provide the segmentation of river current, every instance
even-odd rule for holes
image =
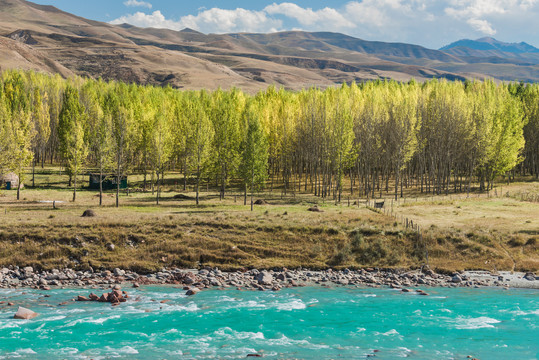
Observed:
[[[399,358],[422,359],[466,359],[468,355],[480,359],[539,359],[539,294],[537,290],[489,288],[425,288],[429,296],[401,292],[393,289],[307,287],[288,289],[277,292],[239,291],[234,289],[204,291],[192,297],[185,296],[185,291],[172,287],[142,287],[138,289],[127,289],[130,299],[116,308],[104,303],[68,301],[67,305],[57,305],[80,295],[88,295],[91,290],[69,289],[45,291],[24,289],[0,290],[0,301],[15,302],[15,306],[0,305],[0,359],[123,359],[242,359],[255,353],[269,359],[395,359]],[[14,320],[13,316],[19,305],[35,310],[40,315],[32,320]]]

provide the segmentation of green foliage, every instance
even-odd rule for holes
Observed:
[[[76,184],[77,176],[80,172],[85,162],[87,155],[87,145],[84,136],[84,125],[87,120],[83,105],[80,103],[78,90],[69,85],[65,90],[64,95],[62,108],[59,116],[58,133],[60,144],[60,151],[65,162],[68,173],[74,177],[74,188],[73,201],[75,201],[76,195]]]
[[[182,91],[75,77],[67,80],[33,72],[5,71],[0,81],[0,168],[19,171],[22,177],[34,153],[39,159],[64,160],[68,173],[76,177],[86,165],[103,173],[113,173],[118,178],[133,172],[141,172],[147,175],[160,186],[167,171],[179,169],[185,176],[185,184],[194,177],[197,194],[201,182],[214,183],[224,197],[226,187],[241,180],[253,192],[268,185],[273,189],[275,180],[282,181],[284,191],[310,191],[319,196],[341,200],[346,176],[351,181],[350,196],[357,190],[364,195],[375,196],[375,189],[389,191],[390,178],[397,196],[404,183],[416,181],[429,192],[440,193],[449,191],[451,185],[464,180],[469,185],[474,177],[483,184],[518,167],[523,171],[539,176],[539,85],[508,85],[474,81],[456,82],[433,80],[420,84],[416,82],[377,81],[322,89],[311,88],[296,93],[271,87],[252,96],[237,89],[214,91]]]

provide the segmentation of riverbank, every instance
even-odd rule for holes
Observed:
[[[53,288],[90,288],[111,287],[115,285],[138,287],[142,285],[177,285],[195,293],[201,290],[215,288],[235,288],[249,290],[269,290],[276,291],[286,288],[317,285],[326,286],[390,287],[397,289],[404,289],[418,287],[506,287],[539,289],[539,277],[533,273],[472,271],[456,272],[449,274],[438,274],[426,267],[420,270],[381,269],[371,268],[355,270],[334,270],[330,269],[321,271],[299,269],[262,270],[254,269],[229,272],[222,271],[217,268],[192,269],[164,268],[156,273],[144,275],[134,272],[117,268],[112,271],[77,271],[70,269],[37,272],[31,267],[21,268],[14,266],[0,269],[0,288],[32,288],[46,290]]]

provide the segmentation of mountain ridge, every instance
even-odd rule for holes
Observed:
[[[347,82],[390,78],[405,82],[413,78],[421,82],[434,77],[454,80],[494,78],[500,80],[539,81],[539,54],[509,53],[496,50],[470,50],[457,47],[442,51],[411,44],[369,41],[334,32],[316,32],[288,31],[266,34],[246,33],[206,34],[187,28],[180,31],[152,28],[141,28],[127,24],[115,25],[87,19],[67,13],[52,6],[34,4],[25,0],[0,0],[0,69],[19,67],[50,72],[58,72],[63,76],[77,75],[163,86],[168,85],[183,89],[209,89],[238,87],[250,92],[255,92],[272,84],[294,90],[312,86],[325,87]]]

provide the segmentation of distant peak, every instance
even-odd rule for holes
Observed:
[[[465,39],[459,40],[441,48],[440,50],[448,50],[454,48],[466,48],[475,50],[486,51],[492,50],[496,51],[500,51],[510,53],[535,53],[539,52],[539,49],[535,48],[535,47],[524,42],[514,43],[509,43],[500,41],[491,37],[485,37],[475,40]]]
[[[179,31],[182,33],[190,33],[199,34],[203,35],[204,34],[200,32],[193,29],[187,27],[182,30]]]

